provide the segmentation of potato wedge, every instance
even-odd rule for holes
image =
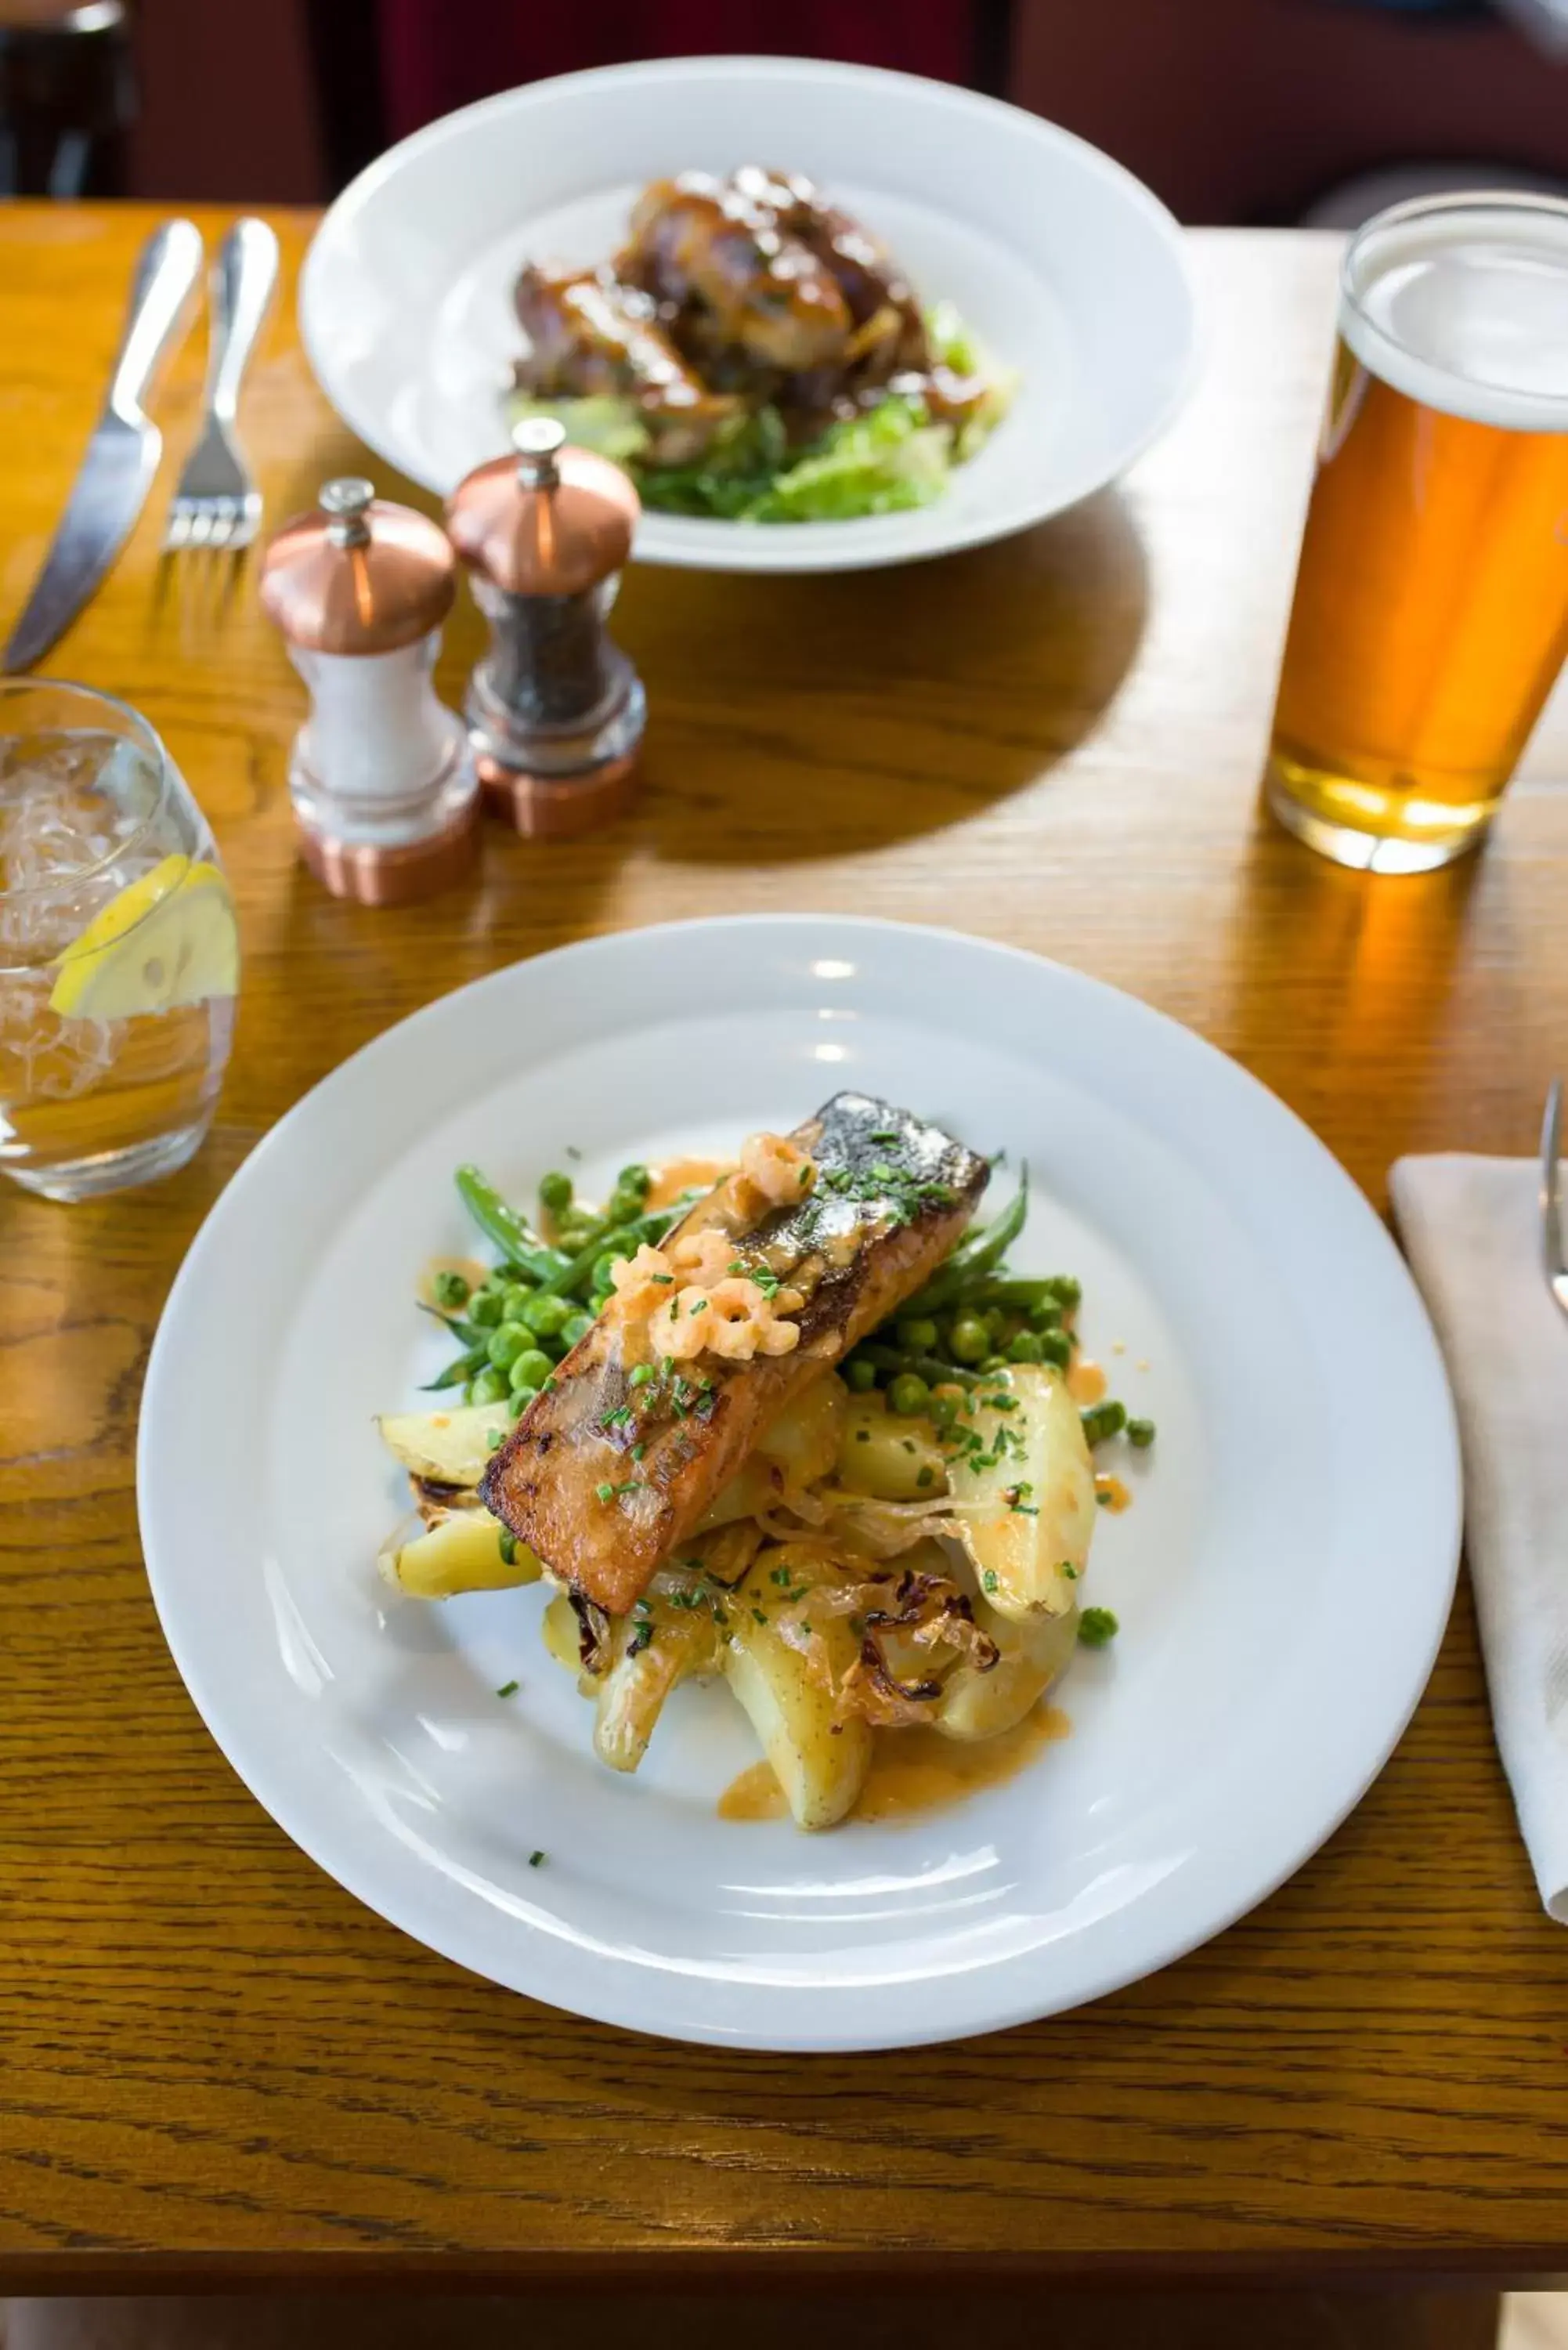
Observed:
[[[978,1404],[974,1416],[958,1423],[978,1440],[951,1460],[949,1470],[953,1513],[986,1596],[998,1613],[1020,1622],[1037,1613],[1064,1617],[1075,1607],[1096,1520],[1094,1472],[1080,1415],[1059,1371],[1044,1367],[1016,1366],[987,1381],[984,1393],[1002,1393],[1012,1401],[1011,1410]]]
[[[600,1760],[618,1772],[633,1773],[642,1761],[660,1711],[672,1689],[682,1679],[719,1670],[722,1637],[715,1611],[723,1596],[699,1592],[699,1606],[679,1609],[664,1596],[648,1596],[632,1615],[617,1619],[612,1631],[610,1665],[597,1682],[594,1744]]]
[[[849,1401],[848,1390],[836,1374],[828,1370],[796,1395],[757,1440],[756,1451],[783,1469],[790,1482],[805,1487],[828,1475],[839,1455],[841,1430]]]
[[[889,1413],[882,1397],[851,1398],[842,1419],[838,1457],[838,1480],[848,1491],[881,1500],[898,1502],[935,1499],[947,1491],[947,1461],[929,1420]]]
[[[1001,1658],[990,1670],[982,1672],[971,1664],[961,1663],[949,1677],[932,1716],[932,1726],[948,1737],[965,1742],[991,1739],[1020,1723],[1072,1659],[1077,1638],[1078,1613],[1075,1605],[1060,1616],[1041,1613],[1023,1622],[1010,1620],[981,1599],[974,1604],[975,1623],[995,1641]]]
[[[512,1428],[510,1416],[505,1405],[474,1405],[421,1414],[380,1416],[377,1423],[381,1437],[403,1466],[416,1476],[471,1490],[476,1488],[493,1455]]]
[[[464,1592],[521,1586],[539,1580],[542,1565],[526,1546],[514,1542],[488,1512],[475,1508],[446,1512],[434,1525],[404,1541],[393,1535],[379,1552],[377,1564],[385,1580],[409,1596],[428,1600],[444,1599]]]
[[[776,1620],[787,1608],[793,1615],[801,1588],[815,1580],[836,1580],[832,1569],[788,1549],[765,1550],[729,1604],[729,1638],[723,1653],[723,1671],[754,1729],[784,1794],[793,1817],[802,1829],[826,1829],[842,1819],[853,1805],[869,1768],[872,1731],[861,1719],[836,1720],[837,1688],[855,1662],[858,1643],[846,1618],[825,1617],[812,1627],[808,1648],[792,1645]],[[782,1560],[794,1561],[791,1598],[773,1578]]]

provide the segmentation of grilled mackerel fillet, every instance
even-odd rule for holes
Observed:
[[[575,1594],[613,1615],[628,1611],[667,1555],[693,1529],[783,1407],[922,1285],[967,1226],[988,1180],[988,1163],[940,1128],[866,1095],[841,1092],[788,1138],[816,1161],[817,1181],[806,1199],[770,1211],[750,1230],[737,1226],[724,1183],[698,1201],[663,1244],[710,1227],[733,1236],[737,1260],[759,1263],[803,1295],[799,1344],[792,1353],[732,1363],[707,1354],[678,1365],[650,1357],[645,1326],[628,1325],[611,1305],[563,1362],[491,1463],[481,1488],[487,1507]],[[652,1360],[653,1376],[633,1385],[633,1367]]]

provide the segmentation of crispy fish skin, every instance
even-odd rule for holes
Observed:
[[[646,1330],[607,1312],[566,1357],[491,1462],[481,1489],[486,1504],[558,1579],[609,1614],[625,1614],[794,1394],[844,1355],[929,1278],[967,1226],[989,1178],[988,1163],[941,1130],[868,1096],[838,1094],[789,1138],[817,1162],[814,1192],[734,1237],[737,1258],[761,1263],[804,1295],[798,1347],[787,1355],[655,1367],[655,1377],[634,1386],[629,1374],[648,1359]],[[691,1232],[734,1228],[723,1184],[696,1203],[669,1241]]]

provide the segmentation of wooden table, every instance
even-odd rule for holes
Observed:
[[[1319,1856],[1255,1915],[1177,1967],[1069,2019],[918,2055],[801,2060],[665,2046],[534,2007],[423,1951],[341,1893],[274,1827],[217,1754],[165,1654],[141,1572],[131,1487],[138,1393],[154,1326],[181,1253],[236,1165],[300,1093],[394,1019],[493,966],[587,933],[733,909],[846,909],[959,925],[1063,958],[1157,1003],[1242,1060],[1314,1125],[1379,1204],[1391,1159],[1424,1147],[1526,1150],[1549,1071],[1568,1062],[1566,708],[1545,723],[1485,856],[1428,880],[1370,880],[1322,864],[1259,819],[1254,797],[1333,317],[1334,243],[1308,235],[1217,234],[1193,239],[1209,345],[1207,376],[1184,421],[1123,488],[1011,543],[899,573],[770,582],[634,571],[616,619],[652,702],[646,802],[625,828],[575,846],[489,838],[482,885],[398,915],[330,903],[295,865],[284,774],[302,694],[246,587],[223,612],[187,578],[154,593],[160,497],[112,580],[50,665],[126,695],[160,726],[214,824],[236,885],[246,962],[237,1048],[214,1137],[189,1171],[150,1191],[67,1211],[7,1191],[0,1209],[0,2280],[20,2289],[338,2276],[523,2279],[958,2273],[1091,2278],[1522,2276],[1568,2265],[1568,1940],[1540,1910],[1493,1749],[1468,1596],[1412,1730],[1376,1787]],[[1,626],[24,596],[90,422],[145,212],[0,210]],[[244,413],[274,519],[364,459],[310,384],[287,302],[275,317]],[[198,397],[199,337],[167,392],[171,469],[187,442]],[[451,629],[443,677],[454,692],[479,639],[471,608]],[[311,224],[278,221],[292,267]]]

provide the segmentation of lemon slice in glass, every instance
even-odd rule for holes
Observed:
[[[61,956],[49,1005],[60,1016],[112,1020],[161,1013],[237,992],[239,936],[225,879],[215,865],[175,853],[119,892],[91,920]]]

